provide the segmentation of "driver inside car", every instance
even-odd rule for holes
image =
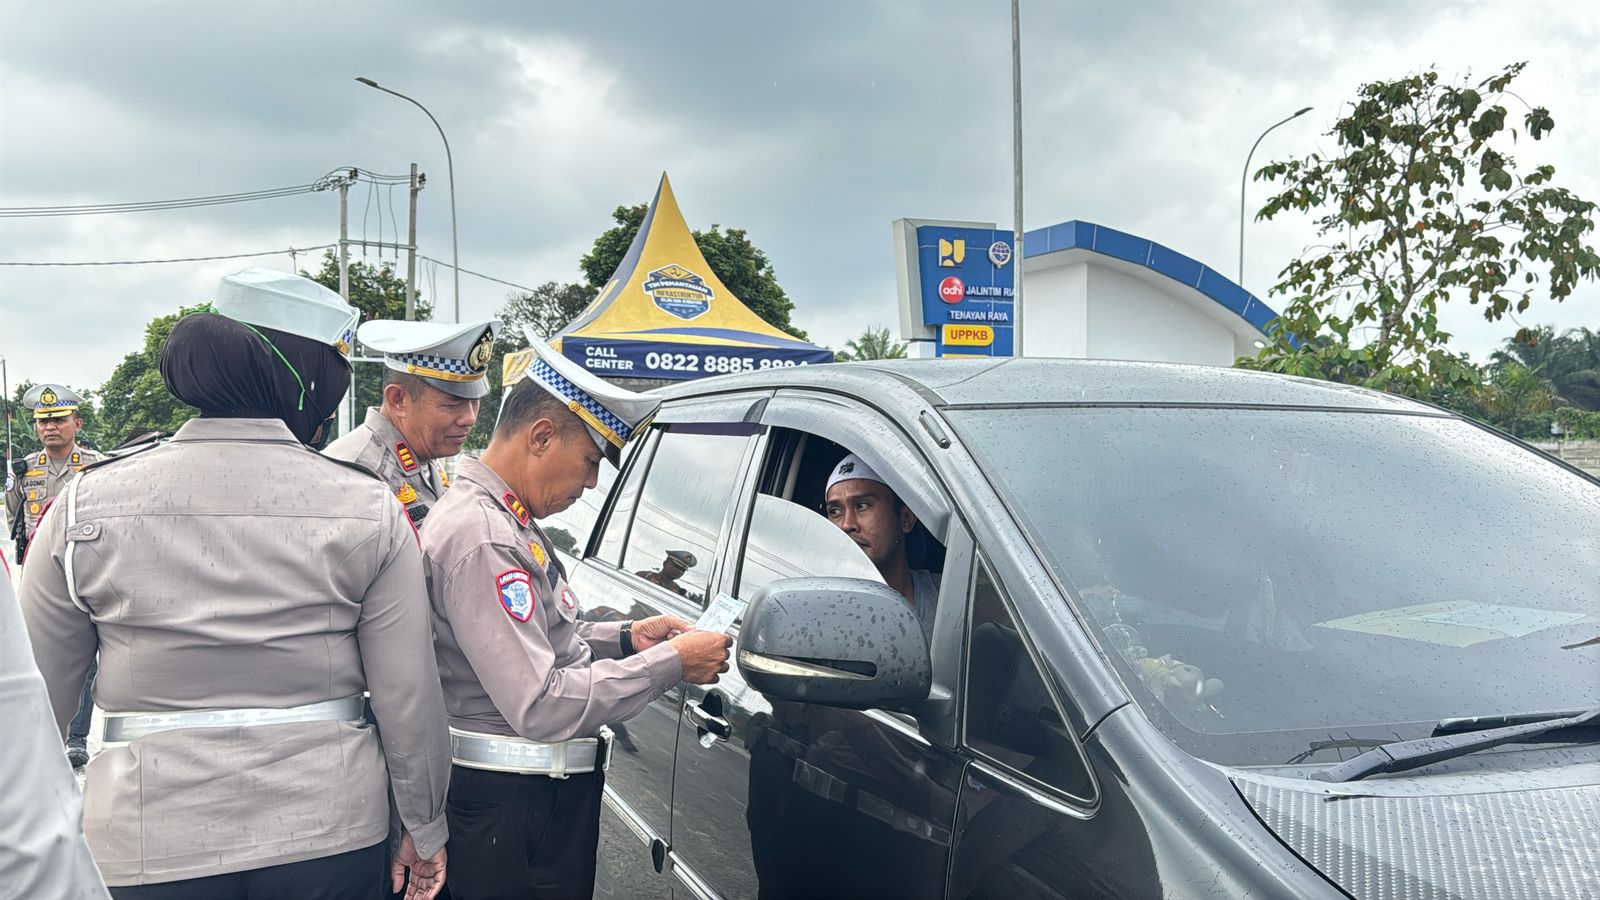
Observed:
[[[917,524],[917,517],[878,474],[856,454],[848,454],[834,467],[827,482],[824,508],[827,518],[855,542],[877,569],[887,585],[900,593],[912,607],[920,622],[925,640],[931,640],[940,581],[940,573],[910,567],[907,549],[908,537]]]

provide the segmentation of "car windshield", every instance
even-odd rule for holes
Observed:
[[[1185,750],[1222,764],[1334,763],[1378,742],[1425,736],[1439,718],[1593,707],[1600,692],[1600,646],[1578,646],[1600,634],[1600,485],[1524,448],[1457,419],[1438,416],[1268,409],[1103,407],[952,410],[950,417],[1101,641],[1103,649],[1156,725]]]

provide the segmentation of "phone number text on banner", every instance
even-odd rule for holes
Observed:
[[[577,339],[569,337],[563,340],[563,354],[601,376],[686,380],[722,374],[762,371],[832,361],[832,354],[827,350],[753,347],[716,347],[688,344]]]

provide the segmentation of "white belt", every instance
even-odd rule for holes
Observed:
[[[360,694],[350,697],[283,709],[267,708],[203,710],[166,713],[106,713],[103,741],[107,745],[126,743],[137,738],[168,730],[200,728],[240,727],[319,721],[363,721],[365,700]]]
[[[612,734],[609,728],[602,727],[600,738],[584,738],[555,743],[534,742],[520,737],[471,732],[451,727],[452,756],[454,764],[469,768],[492,771],[544,775],[555,778],[608,769]]]

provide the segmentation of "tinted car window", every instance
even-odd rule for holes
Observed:
[[[1284,763],[1319,743],[1329,749],[1308,762],[1334,762],[1368,742],[1426,736],[1439,718],[1592,707],[1600,673],[1600,655],[1567,649],[1600,633],[1600,486],[1524,448],[1454,418],[1302,410],[1034,408],[955,411],[950,417],[1064,582],[1077,594],[1110,659],[1154,722],[1181,746],[1219,762]]]
[[[1094,790],[1085,762],[1039,670],[1032,659],[1015,620],[1006,607],[986,567],[980,566],[974,583],[968,650],[965,732],[967,747],[995,762],[1035,780],[1057,788],[1074,797],[1090,799]]]
[[[766,494],[757,494],[752,511],[736,596],[748,600],[758,588],[778,579],[811,576],[853,577],[882,582],[883,578],[862,551],[835,525],[818,513],[786,500]]]
[[[622,567],[698,604],[703,604],[715,549],[749,437],[744,435],[693,433],[669,427],[660,437],[647,474],[626,543]]]
[[[640,488],[648,469],[654,434],[653,432],[636,453],[638,458],[634,459],[627,468],[627,473],[617,493],[595,554],[597,558],[613,564],[620,564],[628,530],[631,523]]]

